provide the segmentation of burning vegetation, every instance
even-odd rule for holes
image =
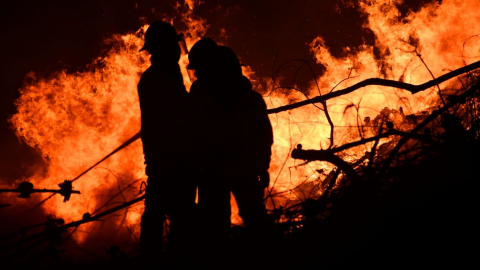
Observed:
[[[478,109],[480,90],[480,40],[479,1],[446,0],[426,5],[416,13],[410,12],[401,22],[395,0],[359,1],[359,8],[369,17],[366,27],[375,34],[375,45],[346,48],[343,58],[333,57],[321,36],[314,39],[308,45],[317,62],[324,66],[323,74],[315,74],[308,61],[293,60],[274,66],[272,78],[258,78],[248,65],[244,71],[267,102],[275,136],[270,171],[272,181],[266,193],[265,202],[275,223],[266,253],[271,266],[302,266],[317,265],[334,268],[363,262],[371,266],[395,265],[403,257],[409,263],[418,260],[430,263],[470,261],[473,257],[466,245],[475,230],[473,214],[478,204],[475,194],[477,184],[480,123]],[[141,72],[149,66],[148,55],[138,54],[147,25],[134,33],[113,36],[105,41],[109,50],[90,65],[86,71],[76,73],[58,72],[47,78],[39,78],[33,73],[28,74],[16,104],[18,111],[10,120],[18,138],[39,152],[43,159],[35,174],[1,190],[0,213],[6,219],[19,211],[29,215],[28,222],[37,221],[37,225],[14,223],[3,233],[0,249],[2,256],[12,256],[21,263],[60,265],[63,252],[73,261],[90,261],[125,260],[138,254],[139,228],[145,179],[142,148],[139,139],[140,113],[136,88]],[[204,35],[208,26],[206,21],[194,15],[195,1],[186,1],[188,11],[180,15],[188,29],[184,32],[188,49]],[[241,253],[245,244],[240,216],[232,215],[232,254]],[[311,73],[310,89],[298,87],[297,75],[301,69]],[[186,69],[187,58],[183,55],[180,61],[187,89],[192,85]],[[288,258],[279,259],[279,252],[288,252]]]

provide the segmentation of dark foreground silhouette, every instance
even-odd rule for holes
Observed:
[[[190,220],[194,213],[195,196],[196,196],[195,176],[193,172],[193,148],[190,144],[187,136],[190,132],[190,116],[187,109],[188,94],[185,88],[178,63],[180,55],[179,37],[173,27],[167,23],[156,21],[148,29],[145,35],[145,44],[142,50],[147,50],[151,55],[151,65],[142,75],[138,85],[138,90],[141,112],[141,137],[143,145],[148,183],[146,188],[145,209],[141,223],[141,235],[140,240],[142,252],[146,259],[155,261],[164,250],[163,241],[164,224],[166,214],[170,218],[168,250],[178,255],[181,251],[190,246],[193,238],[193,230]]]
[[[198,202],[201,215],[209,219],[202,227],[208,238],[200,242],[208,243],[208,252],[222,253],[229,236],[231,211],[230,200],[230,192],[235,198],[239,211],[252,242],[262,242],[270,225],[264,202],[264,190],[269,184],[269,166],[273,141],[273,133],[263,98],[253,90],[250,82],[242,73],[240,62],[235,54],[230,48],[217,45],[212,39],[204,38],[193,46],[189,55],[189,69],[194,69],[197,80],[193,84],[190,92],[197,133],[197,142],[202,159],[201,164],[203,171],[198,187],[199,195]],[[257,250],[252,250],[251,256],[258,254]]]
[[[374,129],[378,134],[371,142],[384,138],[385,134],[400,134],[400,139],[373,148],[365,154],[366,158],[355,166],[354,178],[350,178],[347,173],[342,177],[339,170],[333,172],[318,185],[306,183],[297,189],[303,191],[322,190],[321,196],[299,200],[289,207],[277,207],[271,210],[268,216],[275,222],[262,231],[269,237],[251,241],[252,232],[245,227],[234,227],[224,231],[226,241],[214,247],[222,252],[201,252],[209,240],[195,242],[196,254],[204,261],[188,260],[189,268],[232,269],[262,268],[267,269],[350,269],[354,268],[377,269],[424,269],[443,268],[464,269],[471,268],[477,262],[478,223],[476,215],[478,208],[480,145],[479,141],[480,123],[476,109],[480,95],[480,85],[478,74],[473,73],[461,78],[464,83],[462,89],[451,90],[445,105],[432,109],[431,115],[403,115],[403,110],[386,109],[362,128]],[[12,256],[2,254],[0,266],[6,268],[86,269],[85,267],[131,269],[144,265],[145,258],[137,253],[125,254],[121,247],[108,247],[102,263],[80,263],[61,252],[74,249],[58,230],[69,224],[59,226],[49,221],[46,231],[60,237],[47,245],[31,247],[37,243],[21,246],[11,252]],[[178,269],[185,265],[185,260],[161,250],[144,268],[160,267]],[[215,216],[202,216],[202,224],[191,224],[193,229],[203,232]],[[318,151],[312,156],[323,157],[338,153],[343,146]],[[416,134],[409,130],[398,133],[392,120],[404,119],[398,126],[415,126]],[[160,179],[165,176],[179,177],[158,169]],[[245,174],[249,165],[235,169],[240,174]],[[150,162],[148,157],[147,166],[150,178],[150,164],[170,164]],[[299,147],[295,151],[295,156],[307,151]],[[154,215],[163,216],[167,211],[162,210]],[[397,149],[398,141],[404,141],[403,146]],[[218,152],[218,144],[213,144],[212,149]],[[189,136],[190,141],[195,141],[197,137]],[[168,191],[176,192],[170,185]],[[317,160],[313,157],[301,159]],[[366,143],[363,138],[360,145]],[[178,192],[184,192],[183,186]]]

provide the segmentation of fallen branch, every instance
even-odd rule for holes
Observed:
[[[333,149],[327,150],[302,150],[302,145],[298,145],[296,149],[293,150],[291,156],[295,159],[301,159],[311,161],[316,160],[325,161],[329,162],[333,164],[343,171],[347,176],[349,178],[353,180],[358,178],[358,175],[351,165],[339,157],[334,154]]]
[[[307,100],[283,106],[267,110],[268,114],[277,113],[297,108],[314,103],[322,103],[330,99],[351,93],[356,90],[367,86],[374,85],[391,87],[403,89],[415,94],[422,91],[453,78],[478,68],[480,68],[480,61],[476,62],[445,74],[435,79],[419,85],[415,85],[397,81],[377,78],[370,78],[344,89],[333,92]]]
[[[362,145],[374,141],[376,142],[383,138],[386,138],[394,135],[406,137],[413,138],[424,141],[432,141],[432,139],[425,135],[418,134],[414,134],[406,132],[399,131],[394,129],[391,129],[386,132],[373,137],[361,139],[361,140],[345,144],[341,146],[332,149],[324,150],[302,150],[300,147],[292,151],[292,158],[312,161],[313,160],[324,161],[328,161],[332,158],[331,155],[345,150],[351,148]]]

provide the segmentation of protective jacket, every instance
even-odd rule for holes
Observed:
[[[273,133],[266,109],[266,105],[261,95],[252,90],[252,86],[249,80],[243,76],[233,76],[231,77],[199,79],[192,85],[190,93],[192,100],[196,130],[194,133],[198,143],[203,162],[217,166],[223,163],[234,163],[240,168],[256,173],[268,170],[271,156],[271,147],[273,143]]]
[[[240,76],[235,78],[231,78],[232,84],[230,88],[229,94],[225,96],[224,107],[224,113],[229,119],[228,123],[229,133],[230,156],[229,161],[239,168],[245,169],[254,174],[258,174],[264,171],[268,170],[271,156],[271,149],[273,142],[273,133],[271,124],[268,117],[266,105],[261,95],[252,90],[252,86],[249,80],[245,76]]]
[[[148,173],[148,164],[170,161],[175,162],[181,159],[185,159],[189,157],[192,150],[191,144],[189,144],[188,135],[189,129],[191,124],[188,109],[188,94],[183,83],[183,80],[178,63],[171,61],[163,61],[152,57],[152,64],[142,75],[138,85],[138,90],[141,112],[141,136],[146,164]]]

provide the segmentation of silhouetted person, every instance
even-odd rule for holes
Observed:
[[[151,55],[151,65],[142,75],[138,86],[141,114],[141,132],[148,182],[146,189],[145,208],[141,223],[141,234],[140,238],[142,254],[149,260],[158,258],[162,250],[162,237],[164,229],[165,215],[170,218],[168,249],[175,254],[179,254],[181,249],[189,249],[191,242],[191,222],[196,193],[196,186],[192,172],[193,148],[188,139],[191,125],[187,102],[188,97],[178,63],[180,56],[179,37],[172,25],[164,22],[154,21],[145,33],[145,45],[140,51],[147,50]]]
[[[246,228],[254,235],[259,236],[268,226],[267,212],[264,203],[264,188],[268,187],[269,179],[268,169],[270,161],[273,138],[272,128],[267,114],[265,102],[261,96],[253,90],[250,81],[242,74],[240,62],[235,54],[230,48],[223,46],[217,46],[211,39],[202,39],[193,46],[189,55],[190,64],[189,68],[194,69],[197,79],[192,86],[190,94],[195,105],[195,114],[198,118],[196,124],[205,128],[199,133],[201,154],[205,161],[203,165],[206,172],[199,185],[199,204],[203,213],[207,213],[209,225],[214,227],[217,237],[227,236],[230,226],[230,191],[234,194],[239,210],[239,214],[244,221]]]
[[[226,124],[227,118],[222,112],[221,100],[214,91],[216,76],[212,76],[211,65],[217,45],[212,39],[201,39],[191,49],[189,55],[189,69],[194,69],[197,80],[193,83],[190,92],[194,114],[194,124],[196,132],[192,138],[198,145],[200,158],[199,163],[202,169],[202,173],[198,183],[198,203],[202,222],[201,224],[200,244],[204,248],[199,250],[203,263],[213,262],[223,256],[229,236],[231,223],[230,190],[226,181],[221,176],[221,171],[228,157],[228,129]]]
[[[215,55],[212,71],[218,79],[214,88],[215,95],[219,97],[222,105],[222,113],[227,120],[228,146],[228,156],[222,171],[222,176],[226,179],[238,205],[240,215],[244,221],[246,227],[252,233],[262,232],[268,224],[267,212],[264,203],[264,190],[269,184],[269,175],[268,171],[271,155],[271,149],[273,142],[273,133],[271,124],[268,117],[266,105],[261,95],[253,91],[251,83],[242,73],[241,66],[236,54],[229,48],[224,46],[218,46]]]

